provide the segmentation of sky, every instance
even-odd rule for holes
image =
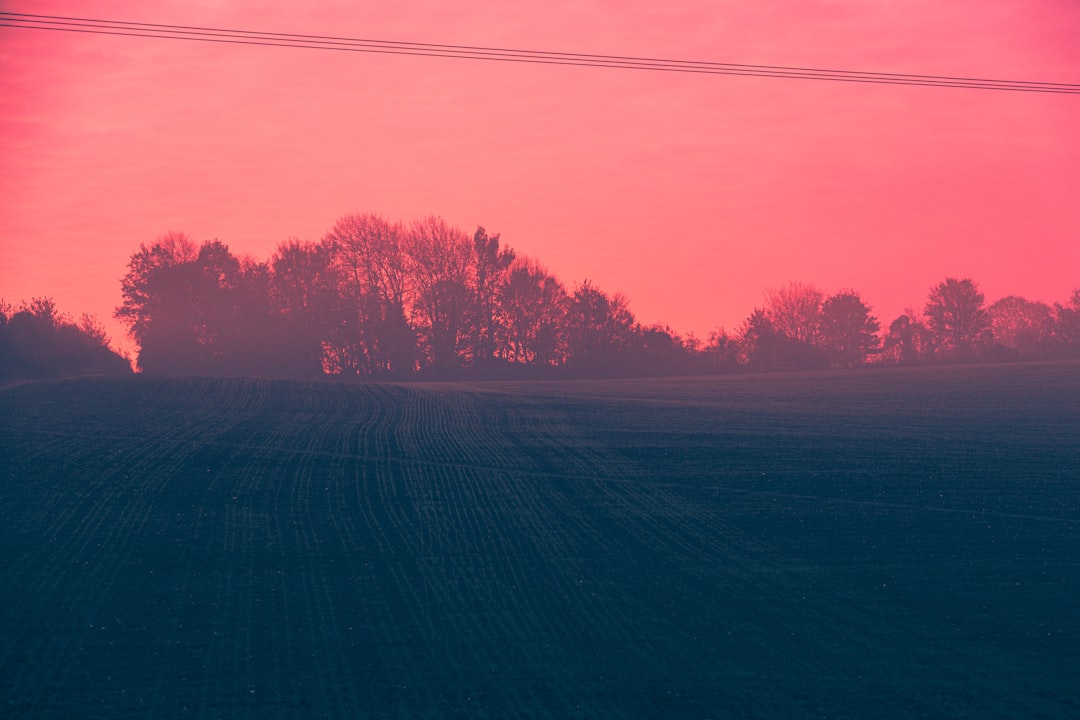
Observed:
[[[931,286],[949,276],[974,278],[990,302],[1011,293],[1046,302],[1065,301],[1080,280],[1080,96],[535,65],[114,37],[0,27],[0,296],[9,302],[49,295],[64,312],[97,314],[122,349],[133,348],[111,313],[121,301],[119,281],[133,252],[171,230],[225,242],[236,254],[265,259],[287,238],[318,241],[343,214],[368,212],[404,222],[435,214],[471,233],[480,224],[518,252],[538,259],[570,286],[588,278],[604,290],[624,292],[637,319],[705,337],[717,327],[735,328],[774,289],[798,280],[830,293],[854,288],[885,325],[909,306],[920,310]],[[432,43],[754,64],[1070,83],[1080,82],[1080,4],[1071,0],[699,0],[620,0],[313,2],[83,0],[79,2],[0,0],[2,11]]]

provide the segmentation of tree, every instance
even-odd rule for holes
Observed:
[[[1055,303],[1053,313],[1052,338],[1057,351],[1070,355],[1080,353],[1080,287],[1073,292],[1068,305]]]
[[[900,315],[890,324],[882,351],[879,356],[882,361],[905,365],[914,364],[923,360],[930,355],[930,334],[926,327],[916,315],[914,309],[907,309],[904,314]]]
[[[167,374],[194,373],[199,365],[199,344],[198,339],[199,311],[193,300],[203,279],[195,262],[198,257],[198,249],[184,233],[169,232],[151,245],[142,244],[129,260],[128,271],[121,281],[123,303],[113,314],[128,326],[129,333],[139,346],[138,365],[143,371]]]
[[[739,357],[740,364],[753,371],[760,372],[794,369],[795,365],[792,360],[796,343],[774,325],[769,312],[762,308],[755,308],[742,324],[738,333],[738,339],[741,350]]]
[[[52,298],[36,297],[28,303],[22,302],[17,310],[0,300],[0,379],[68,376],[86,374],[125,374],[131,371],[129,362],[110,347],[103,327],[95,316],[84,314],[78,323],[72,321],[70,317],[59,312]]]
[[[500,235],[488,235],[484,227],[478,227],[473,237],[474,278],[469,323],[472,362],[482,363],[492,358],[495,352],[496,332],[496,314],[500,291],[506,281],[507,273],[515,258],[515,252],[509,248],[500,248]]]
[[[658,323],[647,326],[636,325],[631,348],[623,353],[627,361],[633,366],[626,368],[636,375],[682,375],[714,370],[716,366],[711,366],[706,357],[700,350],[700,342],[692,337],[685,339],[668,325]]]
[[[397,375],[412,370],[415,362],[417,337],[406,319],[406,309],[412,290],[404,244],[405,231],[399,223],[391,223],[376,214],[343,215],[326,236],[325,241],[332,249],[344,285],[343,294],[351,298],[359,316],[360,340],[366,362],[366,371],[375,374]]]
[[[818,337],[823,293],[815,287],[797,282],[793,282],[785,287],[771,291],[767,295],[766,311],[772,327],[796,343],[814,344]]]
[[[733,372],[738,368],[739,360],[742,351],[740,339],[737,334],[730,333],[722,326],[710,333],[704,352],[709,364],[713,370],[721,372]]]
[[[1053,309],[1045,303],[1030,301],[1020,296],[1010,295],[995,302],[987,308],[990,333],[996,354],[1007,359],[1040,357],[1047,354],[1053,331]]]
[[[415,290],[412,309],[412,315],[417,329],[424,338],[427,365],[439,371],[453,370],[460,366],[459,352],[468,335],[465,325],[469,300],[469,273],[473,248],[467,236],[460,230],[449,225],[442,218],[430,217],[412,224],[405,239],[407,265]]]
[[[563,331],[568,301],[566,292],[561,282],[535,261],[521,257],[513,262],[505,282],[499,288],[497,299],[497,321],[500,356],[511,362],[542,365],[557,365],[565,358],[565,336]]]
[[[127,325],[132,336],[139,345],[138,364],[146,372],[161,374],[230,374],[244,371],[238,364],[237,353],[243,353],[236,343],[245,321],[238,306],[243,278],[239,260],[218,240],[206,241],[198,248],[182,233],[169,233],[150,246],[143,244],[130,260],[127,273],[121,281],[123,303],[113,314]]]
[[[880,325],[856,292],[848,290],[836,294],[825,300],[821,307],[819,326],[819,341],[833,367],[853,367],[864,363],[868,355],[876,350],[880,343],[877,335]]]
[[[609,371],[614,367],[616,356],[628,346],[633,335],[634,317],[629,309],[627,300],[620,292],[610,296],[586,280],[576,288],[570,300],[566,322],[568,362],[576,368],[590,373]]]
[[[129,260],[128,271],[121,281],[122,303],[114,313],[115,317],[128,325],[129,332],[141,347],[154,322],[164,319],[160,316],[172,308],[162,307],[159,285],[165,284],[163,276],[169,269],[179,267],[194,261],[197,255],[197,250],[186,234],[170,231],[149,246],[142,242],[138,251]]]
[[[326,240],[344,274],[352,283],[357,295],[373,295],[386,304],[401,306],[405,305],[409,282],[404,246],[404,231],[400,223],[391,223],[379,216],[371,214],[350,214],[340,218],[326,236]]]
[[[931,289],[924,312],[934,349],[940,357],[957,360],[972,360],[987,339],[989,328],[989,318],[985,306],[984,297],[975,282],[969,279],[948,278]]]
[[[195,312],[195,337],[200,349],[200,371],[212,374],[225,373],[232,362],[232,342],[242,321],[237,312],[236,303],[241,280],[240,263],[224,244],[215,239],[203,243],[194,262],[196,272],[190,302]]]
[[[273,280],[271,268],[267,262],[258,262],[251,258],[240,259],[240,282],[233,299],[234,319],[228,340],[227,358],[222,367],[222,373],[237,375],[250,375],[266,377],[294,377],[310,375],[312,366],[310,354],[303,344],[294,341],[288,319],[281,311],[274,299],[271,287]]]
[[[744,325],[744,330],[749,331],[750,345],[756,358],[751,364],[758,369],[810,369],[824,367],[826,363],[824,354],[818,346],[820,335],[821,309],[823,294],[815,287],[792,281],[788,286],[767,293],[765,306],[758,318],[756,309]]]
[[[358,333],[355,323],[356,315],[339,294],[339,273],[333,262],[330,245],[323,243],[303,243],[293,239],[280,244],[271,260],[270,292],[277,310],[285,319],[285,328],[291,342],[301,349],[305,361],[305,374],[318,374],[324,371],[324,361],[331,357],[331,364],[336,372],[356,373],[357,353],[355,346]]]

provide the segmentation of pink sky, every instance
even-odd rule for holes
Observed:
[[[797,279],[831,291],[858,289],[885,325],[908,305],[921,307],[930,286],[948,276],[973,277],[991,301],[1011,293],[1046,301],[1065,300],[1080,280],[1080,96],[674,74],[223,45],[0,28],[0,296],[11,301],[49,294],[68,313],[93,312],[108,323],[115,340],[130,347],[110,313],[120,301],[119,280],[136,247],[174,229],[264,259],[288,237],[317,240],[346,212],[373,212],[404,221],[435,213],[470,232],[480,223],[521,253],[536,257],[570,285],[589,277],[605,290],[625,292],[638,319],[705,336],[717,326],[736,327],[770,289]],[[85,0],[81,2],[0,1],[4,11],[424,42],[762,64],[1078,83],[1080,78],[1080,4],[1066,0],[838,0],[833,2],[465,1],[263,3],[259,2]]]

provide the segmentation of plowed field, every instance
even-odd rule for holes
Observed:
[[[636,381],[377,385],[224,379],[93,378],[35,383],[0,390],[0,716],[11,718],[428,718],[1080,717],[1080,364],[1043,364]]]

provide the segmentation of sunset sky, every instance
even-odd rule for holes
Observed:
[[[119,280],[138,245],[175,229],[265,260],[288,237],[318,241],[343,213],[373,212],[398,221],[438,214],[470,233],[481,224],[519,252],[537,258],[570,286],[588,277],[605,290],[625,292],[638,319],[705,336],[718,326],[737,327],[768,290],[798,279],[830,293],[850,287],[860,292],[885,326],[907,306],[922,307],[929,287],[947,276],[975,278],[990,301],[1013,293],[1053,303],[1080,286],[1080,95],[987,91],[534,65],[142,39],[0,27],[0,296],[10,302],[48,294],[68,313],[93,312],[106,322],[117,344],[131,348],[111,313],[120,301]],[[1071,0],[846,0],[511,2],[493,0],[281,3],[201,0],[42,2],[9,0],[0,11],[407,41],[742,63],[1073,83],[1080,83],[1080,4]]]

